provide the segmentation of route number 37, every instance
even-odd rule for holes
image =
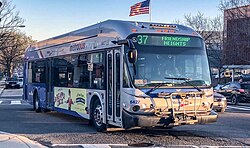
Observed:
[[[148,35],[139,35],[137,36],[138,44],[147,44]]]

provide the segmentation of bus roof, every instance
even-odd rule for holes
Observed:
[[[196,36],[200,37],[200,35],[190,28],[182,25],[158,23],[146,22],[126,21],[118,20],[109,20],[99,23],[83,28],[64,34],[48,39],[38,42],[30,46],[27,50],[25,56],[26,59],[30,59],[30,57],[34,57],[34,55],[28,54],[31,52],[50,48],[50,50],[61,47],[64,45],[72,46],[72,50],[77,50],[80,47],[84,46],[89,47],[93,47],[101,45],[111,46],[111,41],[122,39],[126,39],[130,34],[135,33],[151,33],[160,34],[158,33],[165,34],[176,34],[183,35]],[[88,45],[84,44],[81,45],[76,43],[85,41],[88,40],[92,41]],[[49,55],[53,56],[53,53],[48,53],[51,51],[46,51]],[[49,57],[46,54],[45,57]],[[38,58],[43,58],[44,56]],[[74,45],[76,49],[74,49]]]

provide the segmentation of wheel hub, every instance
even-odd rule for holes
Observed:
[[[236,98],[234,96],[232,99],[232,103],[235,104],[236,102]]]
[[[36,97],[35,106],[36,111],[38,108],[39,103],[37,98]]]
[[[94,117],[95,123],[99,126],[101,126],[103,122],[103,119],[102,114],[103,116],[102,107],[100,105],[96,105],[98,106],[96,107],[94,113]]]

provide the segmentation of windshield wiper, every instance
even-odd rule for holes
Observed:
[[[196,89],[200,92],[203,91],[201,89],[189,82],[191,79],[192,78],[185,78],[171,77],[165,77],[165,79],[176,80],[180,80],[184,81],[184,82],[189,84],[191,86]]]
[[[152,88],[146,92],[145,93],[146,95],[150,95],[149,94],[162,86],[164,86],[166,84],[171,84],[173,83],[165,82],[163,83],[159,83]]]

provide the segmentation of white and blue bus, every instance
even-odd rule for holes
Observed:
[[[171,127],[180,125],[206,123],[215,122],[217,119],[217,114],[211,110],[213,105],[213,90],[211,86],[211,80],[209,66],[204,42],[200,35],[190,28],[181,25],[113,20],[109,20],[97,24],[74,31],[42,41],[30,46],[25,53],[24,68],[24,99],[28,101],[34,108],[37,112],[51,110],[91,120],[98,131],[103,131],[112,126],[120,127],[126,129],[137,127]]]

